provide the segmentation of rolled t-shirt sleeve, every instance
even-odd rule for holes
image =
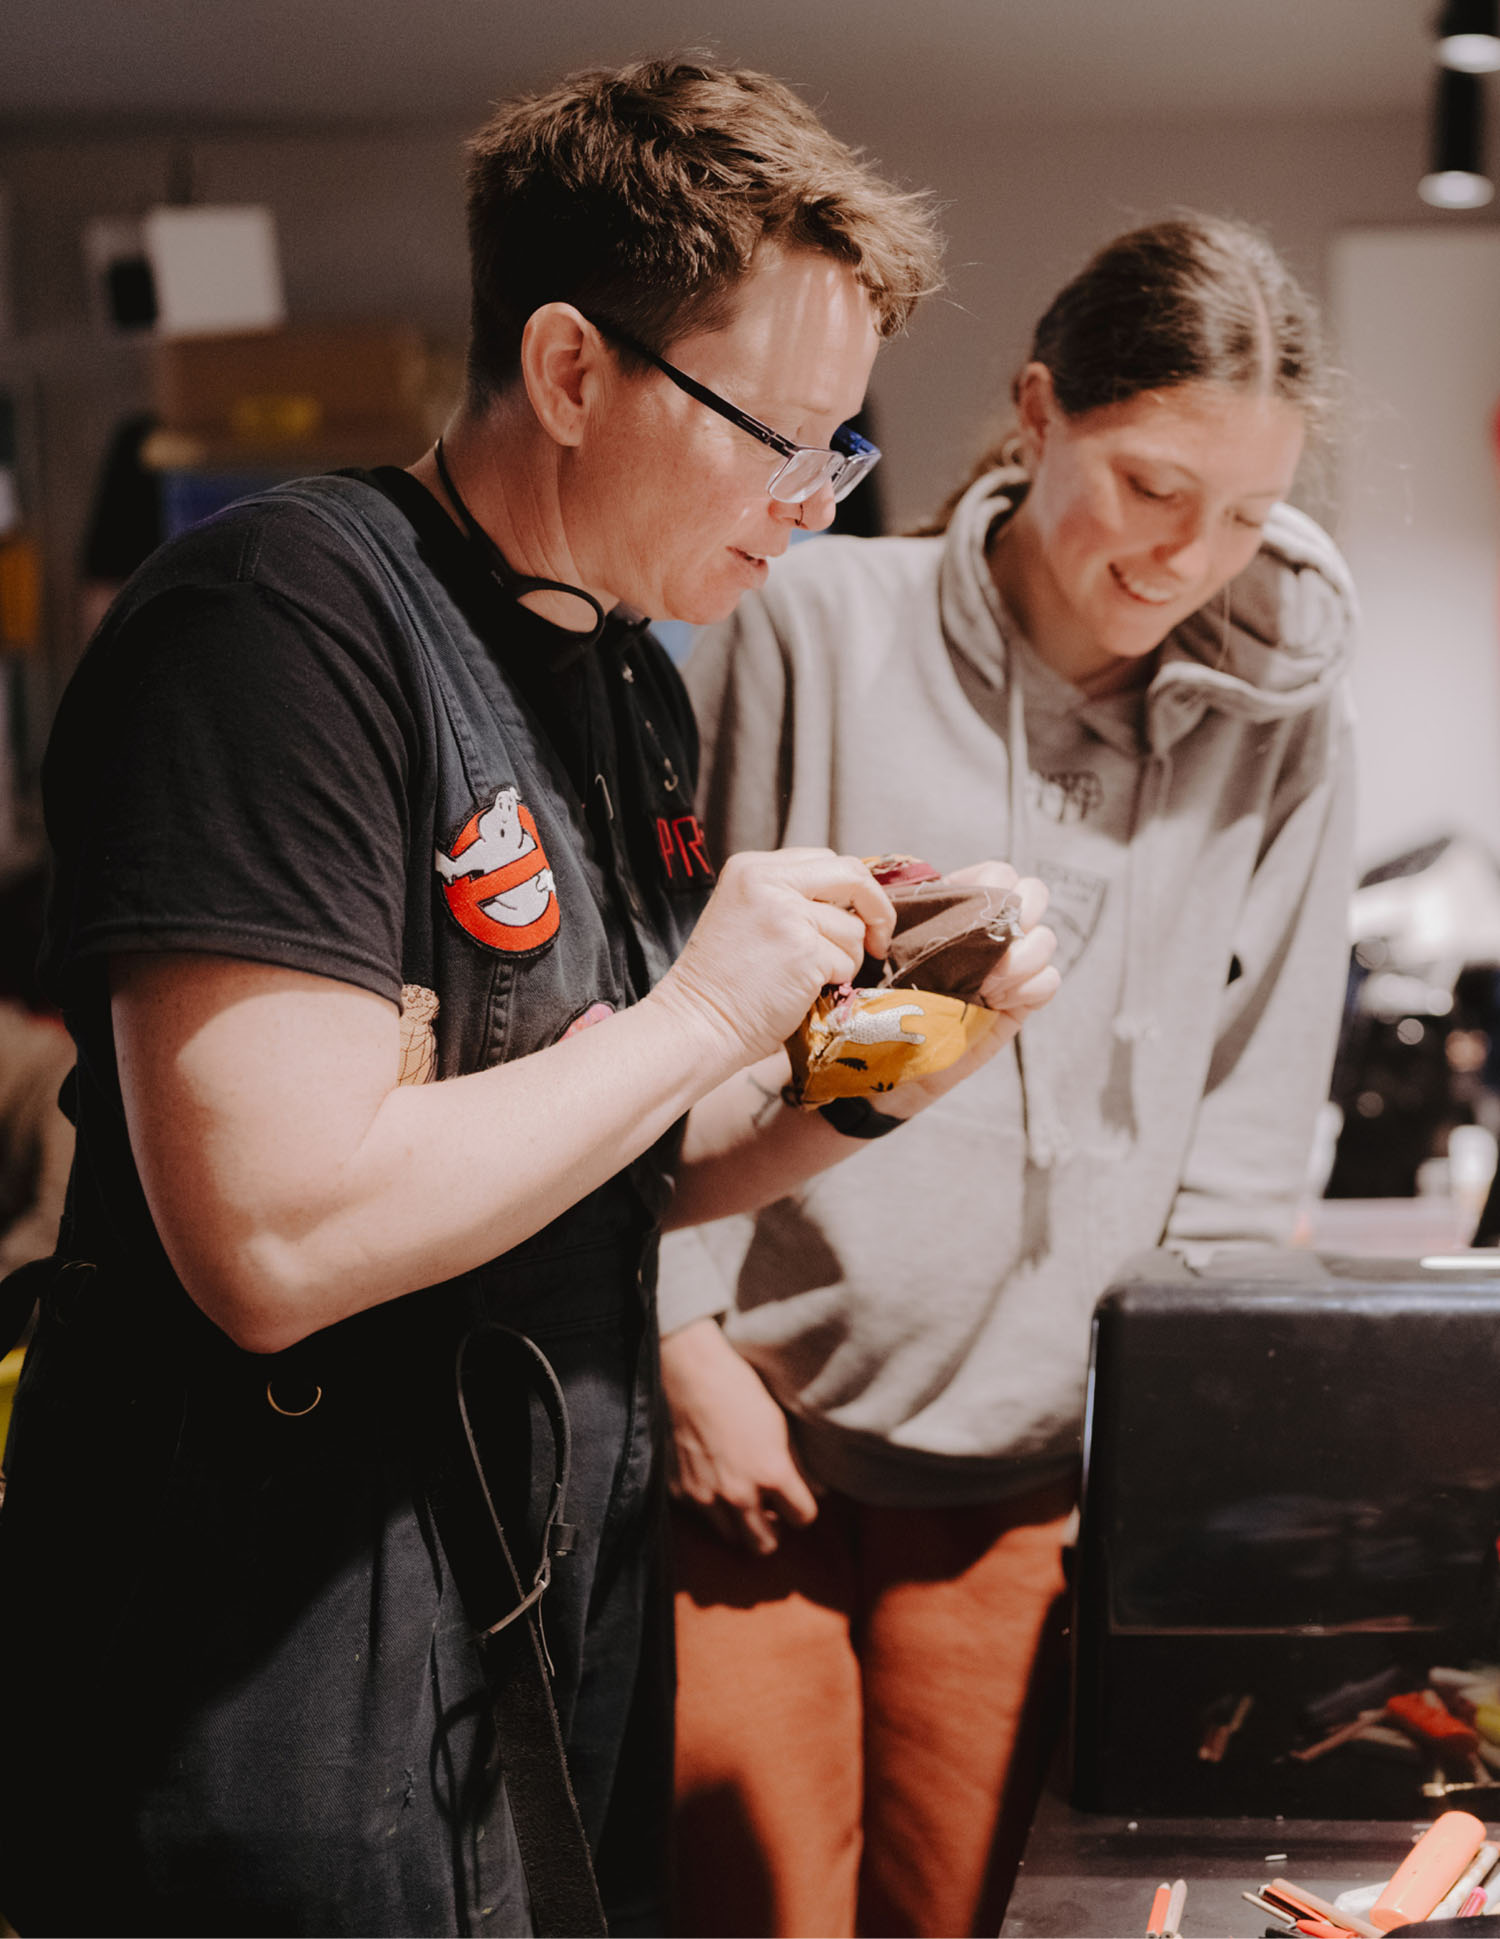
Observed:
[[[358,651],[290,597],[252,580],[226,585],[170,588],[139,606],[96,642],[62,710],[48,759],[47,786],[59,859],[53,963],[63,979],[86,961],[125,951],[191,951],[224,954],[339,978],[400,1001],[412,751],[398,688],[377,647]]]

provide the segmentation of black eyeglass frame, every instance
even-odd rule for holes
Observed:
[[[781,503],[802,504],[826,485],[832,490],[835,503],[842,502],[883,456],[879,448],[846,423],[837,427],[828,450],[795,444],[615,326],[589,318],[601,334],[649,363],[688,395],[782,456],[784,460],[767,485],[768,494]],[[824,475],[793,496],[782,496],[775,488],[796,460],[806,457],[819,458]],[[836,469],[830,469],[830,459],[839,461]]]

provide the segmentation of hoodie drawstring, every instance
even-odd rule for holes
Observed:
[[[1127,895],[1125,956],[1120,1005],[1113,1026],[1115,1039],[1132,1045],[1156,1035],[1158,1024],[1154,1009],[1154,990],[1151,970],[1154,940],[1149,886],[1156,876],[1144,853],[1168,795],[1172,771],[1171,755],[1165,752],[1152,752],[1143,764],[1127,846]]]
[[[1034,1036],[1024,1042],[1025,1030],[1016,1037],[1014,1045],[1020,1084],[1028,1163],[1040,1170],[1048,1170],[1071,1154],[1074,1144],[1056,1109],[1046,1077],[1044,1049]],[[1020,875],[1028,873],[1032,865],[1026,794],[1029,760],[1023,690],[1013,653],[1008,656],[1007,730],[1008,788],[1010,819],[1010,862]]]

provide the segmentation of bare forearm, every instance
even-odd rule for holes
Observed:
[[[171,1261],[193,1299],[241,1345],[268,1352],[365,1308],[474,1268],[530,1236],[638,1156],[699,1098],[779,1043],[821,985],[850,975],[864,949],[889,942],[891,906],[862,864],[821,850],[731,858],[687,949],[642,1003],[529,1056],[428,1086],[398,1087],[398,1014],[383,997],[330,978],[218,956],[120,956],[111,962],[112,1023],[127,1124],[149,1206]]]
[[[249,1146],[235,1121],[184,1110],[179,1135],[208,1142],[206,1160],[218,1182],[210,1213],[179,1206],[164,1176],[144,1177],[174,1263],[197,1302],[243,1346],[271,1352],[339,1319],[478,1266],[528,1237],[648,1148],[700,1095],[711,1046],[660,1005],[647,1003],[535,1055],[461,1078],[388,1090],[361,1110],[319,1115],[315,1137],[291,1123],[273,1145]],[[174,1138],[157,1127],[155,1171],[172,1167]]]
[[[503,1252],[540,1229],[644,1152],[688,1109],[702,1085],[701,1061],[650,1006],[637,1008],[578,1038],[519,1061],[438,1085],[398,1088],[387,1096],[348,1170],[349,1195],[330,1207],[316,1235],[329,1267],[347,1266],[347,1297],[358,1298],[379,1272],[383,1297],[469,1269]],[[312,1283],[322,1283],[317,1256],[306,1246]]]
[[[801,1182],[852,1155],[860,1143],[835,1131],[819,1113],[786,1106],[780,1093],[790,1074],[785,1054],[781,1053],[733,1076],[694,1106],[688,1120],[674,1197],[665,1223],[670,1227],[704,1222],[759,1208],[786,1194]],[[882,1109],[901,1116],[903,1107],[882,1100]]]

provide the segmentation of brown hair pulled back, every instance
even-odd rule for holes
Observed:
[[[736,287],[765,241],[819,251],[848,264],[872,300],[881,335],[896,333],[919,298],[938,285],[939,252],[926,198],[897,190],[827,131],[802,99],[768,75],[673,58],[575,74],[546,93],[506,102],[468,145],[467,201],[472,287],[469,387],[476,403],[502,390],[517,373],[522,332],[531,313],[546,301],[566,300],[661,351],[690,328],[714,328],[730,316]]]
[[[1320,428],[1329,408],[1328,385],[1316,308],[1264,236],[1246,225],[1189,211],[1119,236],[1108,244],[1059,292],[1036,326],[1028,360],[1048,367],[1059,407],[1070,417],[1184,383],[1203,382],[1284,398],[1301,412],[1310,432]],[[929,530],[943,530],[963,492],[981,475],[1012,460],[1014,432],[1009,431],[989,447]]]

